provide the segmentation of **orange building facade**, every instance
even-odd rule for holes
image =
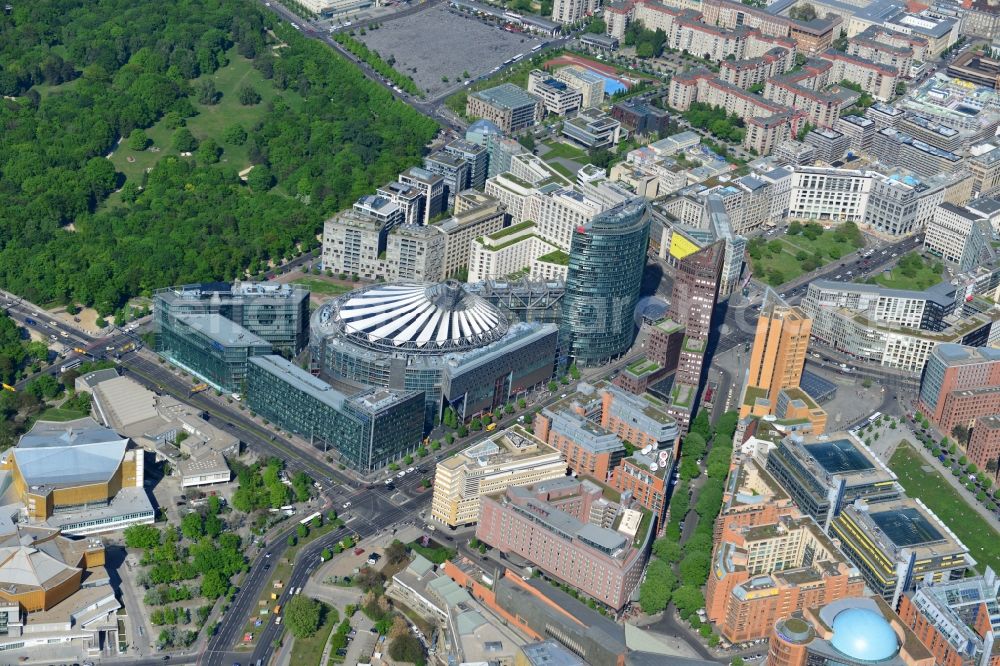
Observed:
[[[1000,602],[1000,578],[988,567],[984,575],[930,585],[923,584],[901,596],[898,613],[901,619],[933,654],[937,666],[1000,666],[1000,646],[996,645],[996,633],[1000,628],[1000,620],[997,616],[997,609]]]
[[[799,387],[807,351],[812,322],[799,308],[788,306],[773,293],[769,293],[759,316],[748,369],[748,380],[740,410],[740,417],[774,415],[786,422],[809,423],[811,433],[820,434],[826,429],[827,414]]]

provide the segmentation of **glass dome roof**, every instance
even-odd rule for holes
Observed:
[[[833,621],[833,635],[831,641],[832,646],[846,656],[866,662],[876,663],[893,657],[899,649],[898,638],[886,619],[880,614],[872,610],[864,608],[849,608],[837,614]]]

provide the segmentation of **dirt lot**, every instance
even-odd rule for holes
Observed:
[[[455,81],[467,71],[473,78],[484,74],[513,56],[529,53],[531,48],[543,42],[539,38],[528,35],[507,32],[478,20],[449,10],[446,6],[439,5],[404,18],[382,24],[378,29],[357,36],[386,60],[395,59],[395,68],[413,78],[418,87],[434,96],[454,86]]]

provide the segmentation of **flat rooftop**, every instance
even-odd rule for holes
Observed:
[[[239,347],[262,346],[270,347],[270,343],[242,326],[219,314],[180,314],[175,318],[201,333],[214,342],[225,347]]]
[[[506,463],[532,457],[557,453],[554,449],[530,433],[521,426],[516,425],[506,430],[495,432],[488,438],[481,441],[438,463],[439,465],[449,469],[455,469],[468,465],[477,465],[481,467]]]
[[[805,448],[816,461],[829,473],[833,474],[873,469],[874,465],[865,457],[854,443],[846,439],[839,439],[804,446]]]
[[[538,104],[539,98],[529,93],[525,90],[511,83],[505,83],[495,87],[472,93],[471,96],[482,100],[493,106],[509,109]]]
[[[897,547],[907,547],[943,541],[944,537],[926,517],[914,507],[903,508],[869,513],[871,519]]]

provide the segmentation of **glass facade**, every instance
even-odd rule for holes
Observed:
[[[246,402],[251,409],[282,428],[309,440],[313,446],[323,451],[336,450],[346,465],[363,472],[370,472],[416,450],[422,438],[424,402],[420,393],[371,390],[349,397],[281,357],[272,355],[253,358],[249,364],[246,385]]]
[[[157,351],[160,355],[192,372],[224,392],[233,393],[242,393],[249,357],[273,353],[270,343],[240,326],[217,314],[191,314],[166,317],[159,323],[157,339]]]
[[[600,214],[587,224],[577,228],[572,236],[565,295],[563,301],[560,342],[562,353],[584,366],[598,365],[620,356],[627,351],[633,340],[635,328],[634,312],[637,305],[646,258],[650,225],[644,201],[637,199],[622,204]]]
[[[218,314],[240,325],[271,343],[275,350],[285,356],[293,356],[303,349],[308,342],[309,290],[298,286],[261,283],[238,282],[232,285],[225,283],[192,284],[158,290],[154,295],[154,322],[158,333],[171,317],[184,314]]]

